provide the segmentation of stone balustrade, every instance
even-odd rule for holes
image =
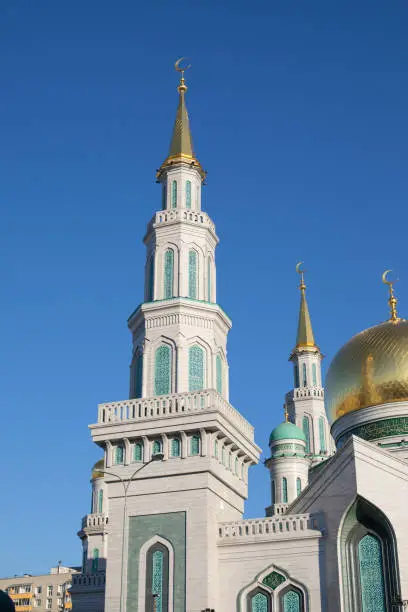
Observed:
[[[201,211],[195,211],[184,209],[176,209],[172,210],[165,210],[157,212],[150,221],[147,227],[147,234],[154,228],[160,225],[168,223],[173,223],[177,221],[183,221],[199,225],[204,227],[208,227],[215,235],[215,226],[213,222],[207,214]]]
[[[98,424],[104,424],[158,418],[163,418],[206,410],[217,410],[222,414],[244,434],[249,440],[254,441],[254,429],[240,413],[236,410],[214,389],[189,392],[159,396],[152,398],[132,399],[98,405]]]
[[[80,589],[83,590],[89,590],[96,589],[104,587],[105,583],[105,572],[99,572],[94,574],[87,574],[81,573],[72,575],[72,584],[71,591],[74,590],[76,591]]]
[[[299,399],[312,397],[316,397],[324,399],[324,389],[320,387],[307,387],[303,388],[295,388],[293,391],[293,399]]]
[[[104,514],[100,513],[95,513],[93,514],[89,514],[82,518],[82,529],[87,528],[98,528],[105,527],[108,523],[108,516]]]
[[[261,537],[262,539],[283,536],[288,534],[292,537],[314,531],[318,536],[321,532],[318,525],[317,519],[308,514],[300,515],[289,515],[269,517],[260,519],[249,519],[245,520],[220,523],[218,536],[220,541],[233,540],[237,540],[243,538],[248,538]]]

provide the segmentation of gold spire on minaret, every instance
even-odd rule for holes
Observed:
[[[390,269],[385,271],[382,275],[382,280],[384,284],[388,285],[389,291],[389,297],[388,302],[390,310],[390,316],[389,321],[396,322],[401,320],[397,314],[397,303],[398,301],[395,295],[393,286],[396,281],[389,281],[387,278],[388,274],[393,271]]]
[[[317,348],[315,343],[309,311],[306,298],[306,285],[304,279],[304,275],[305,271],[300,269],[300,267],[303,262],[298,262],[295,269],[300,276],[300,283],[299,287],[301,294],[300,309],[299,314],[297,335],[296,344],[296,348]]]
[[[157,179],[159,179],[164,169],[177,163],[185,163],[197,167],[203,179],[205,178],[205,173],[194,153],[188,113],[185,100],[185,95],[188,89],[184,76],[184,72],[191,67],[191,63],[184,67],[180,66],[181,62],[186,58],[182,57],[175,62],[175,68],[181,75],[179,84],[177,88],[179,95],[179,101],[170,145],[169,154],[157,172]]]

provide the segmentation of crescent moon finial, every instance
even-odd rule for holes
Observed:
[[[388,280],[388,274],[393,271],[390,269],[384,271],[382,275],[382,282],[388,286],[389,290],[389,297],[388,302],[390,310],[390,321],[394,322],[398,322],[399,320],[397,313],[397,303],[398,301],[395,295],[393,286],[398,279],[392,281]]]
[[[184,72],[190,68],[191,68],[191,64],[186,65],[188,66],[182,67],[180,65],[181,62],[186,59],[185,57],[181,57],[174,63],[175,70],[181,74],[180,82],[178,87],[178,91],[180,94],[184,94],[187,90],[187,85],[186,87],[184,76]]]
[[[303,291],[307,288],[306,287],[304,280],[304,276],[305,270],[301,269],[301,265],[305,262],[302,261],[299,261],[296,265],[296,271],[300,276],[301,278],[299,287],[301,291]]]

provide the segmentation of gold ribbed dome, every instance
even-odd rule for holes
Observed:
[[[343,415],[369,406],[373,406],[389,402],[408,400],[408,321],[401,319],[388,321],[365,330],[355,336],[341,348],[334,358],[327,373],[325,386],[326,408],[329,419],[333,422]]]
[[[101,478],[105,477],[104,476],[103,470],[104,468],[104,459],[102,458],[95,463],[92,469],[92,479]]]

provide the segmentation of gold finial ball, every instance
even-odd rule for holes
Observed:
[[[184,94],[187,90],[188,88],[183,77],[182,77],[180,81],[180,83],[177,89],[180,94]]]
[[[395,321],[391,320],[365,330],[355,336],[341,348],[332,361],[327,374],[325,384],[325,398],[327,414],[332,422],[344,415],[371,406],[392,402],[408,401],[408,320],[399,319]]]

